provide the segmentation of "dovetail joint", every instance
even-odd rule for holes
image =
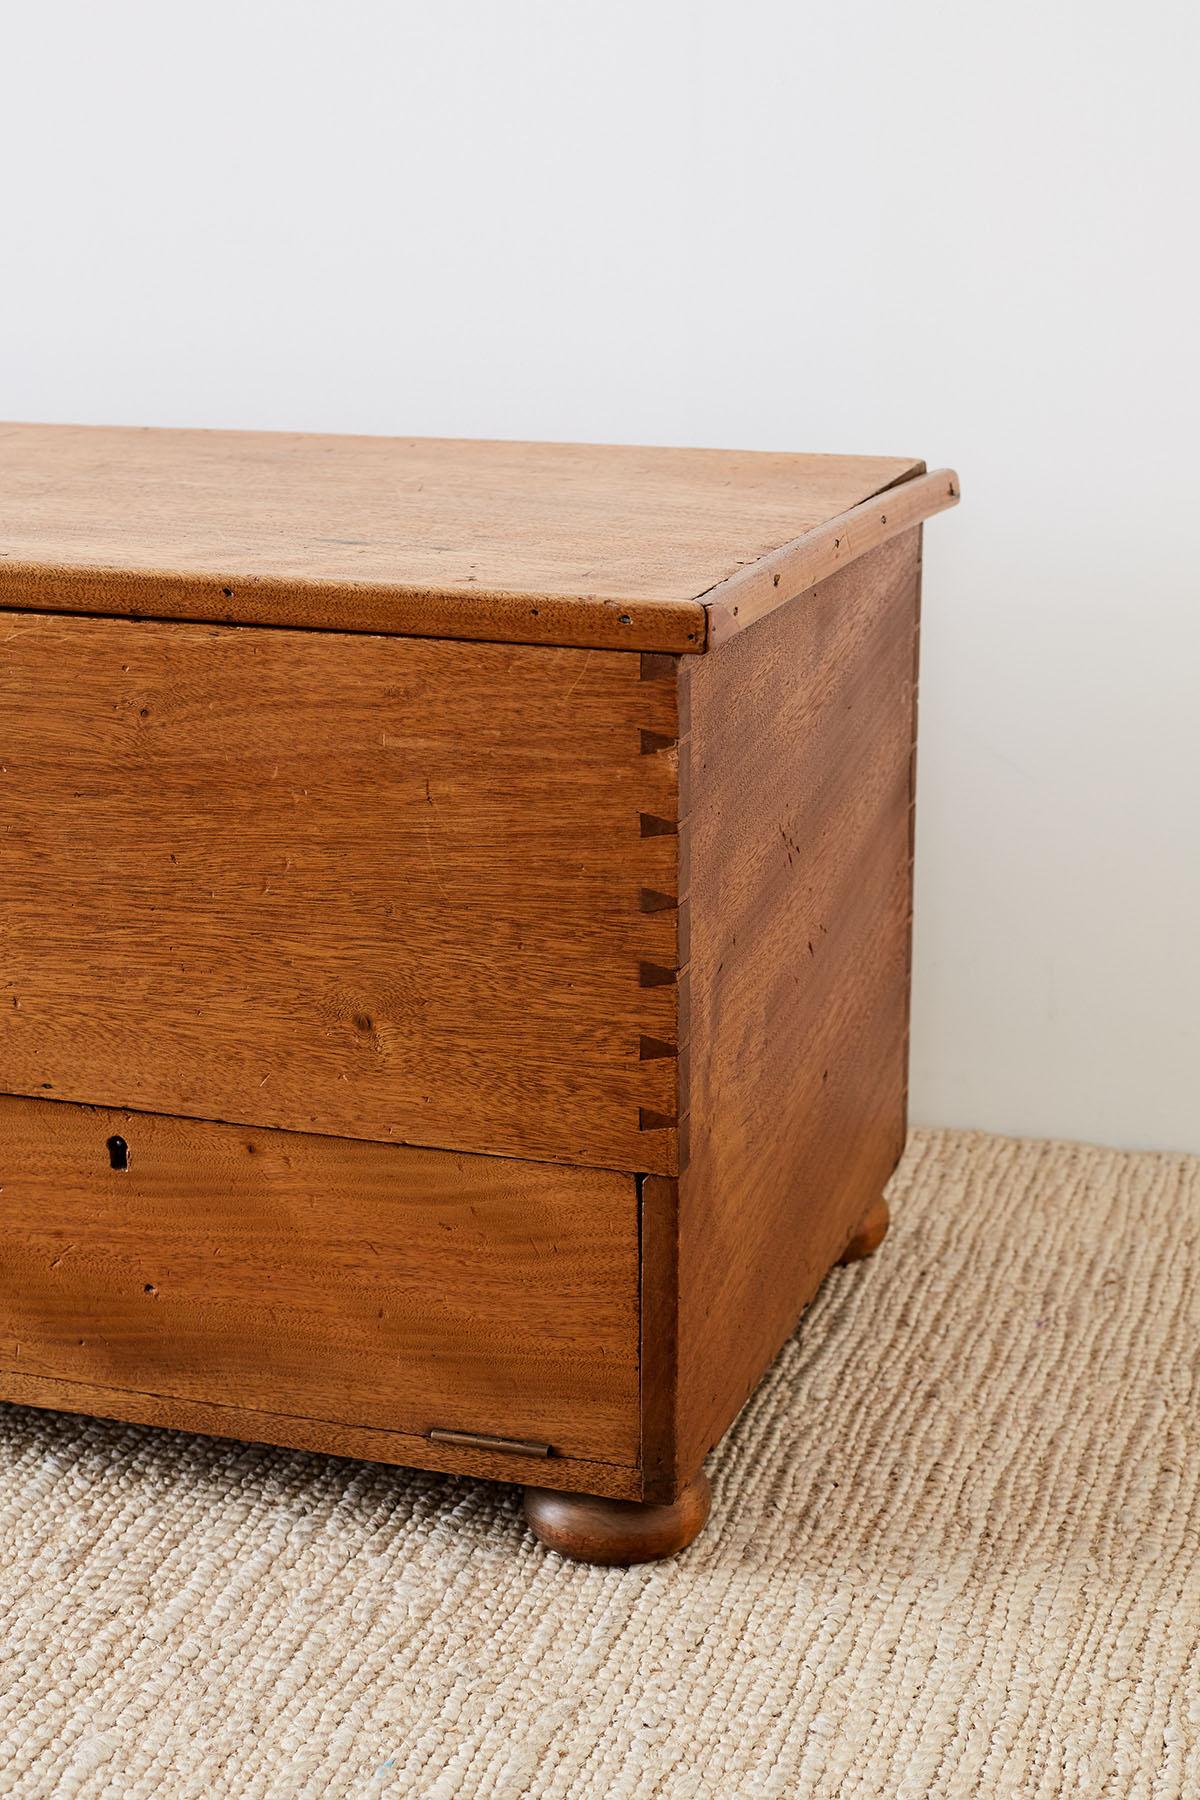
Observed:
[[[652,913],[678,909],[679,903],[676,896],[647,888],[641,888],[639,895],[639,908],[642,913]]]
[[[639,985],[644,988],[672,985],[677,981],[677,969],[641,960],[639,964]]]
[[[640,732],[640,751],[642,755],[652,755],[676,748],[678,741],[677,737],[642,728]]]
[[[639,1108],[639,1130],[646,1131],[673,1129],[677,1123],[677,1117],[645,1108]]]

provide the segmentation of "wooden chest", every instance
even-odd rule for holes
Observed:
[[[254,434],[0,426],[0,1399],[526,1483],[530,1521],[547,1543],[593,1560],[630,1561],[682,1547],[707,1511],[702,1466],[833,1262],[881,1236],[880,1194],[904,1143],[920,522],[957,499],[956,478],[907,460]]]

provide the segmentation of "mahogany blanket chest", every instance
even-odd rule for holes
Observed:
[[[591,1561],[633,1562],[682,1548],[707,1516],[704,1463],[833,1263],[873,1249],[887,1223],[880,1196],[904,1143],[917,632],[922,520],[957,500],[956,477],[907,459],[220,432],[4,426],[0,439],[0,1399],[525,1484],[527,1518],[544,1542]]]

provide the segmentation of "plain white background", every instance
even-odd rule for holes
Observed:
[[[959,466],[965,504],[927,529],[912,1105],[916,1121],[1200,1151],[1200,612],[1196,233],[1198,9],[1190,2],[869,0],[848,8],[741,0],[206,1],[206,5],[40,0],[1,11],[0,414],[11,418],[635,441],[914,454]]]

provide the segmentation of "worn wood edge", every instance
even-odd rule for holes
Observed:
[[[639,1366],[640,1386],[643,1500],[656,1503],[673,1502],[679,1487],[676,1468],[676,1406],[678,1387],[678,1180],[671,1176],[646,1175],[641,1179],[639,1212],[641,1269]]]
[[[228,575],[214,580],[173,572],[40,564],[0,559],[0,609],[60,614],[328,631],[387,636],[428,637],[454,641],[523,643],[547,646],[692,654],[704,651],[708,627],[706,609],[699,600],[658,600],[597,596],[528,595],[489,590],[441,591],[386,584]]]
[[[215,579],[169,570],[144,570],[0,560],[0,610],[340,632],[691,655],[711,649],[877,545],[958,502],[960,491],[956,472],[946,469],[903,477],[855,507],[779,547],[690,600],[517,594],[498,590],[429,589],[397,584],[236,575],[233,571]]]
[[[924,525],[917,525],[917,555],[912,667],[911,733],[908,787],[908,890],[905,1005],[903,1047],[903,1082],[898,1160],[907,1142],[910,1105],[912,992],[913,976],[914,932],[916,799],[918,764],[918,730],[921,626],[924,568]]]
[[[117,1101],[80,1100],[70,1095],[0,1087],[0,1100],[35,1100],[42,1105],[81,1108],[96,1112],[175,1120],[228,1127],[236,1131],[259,1130],[286,1135],[374,1145],[401,1150],[446,1154],[497,1162],[518,1162],[633,1177],[630,1160],[622,1161],[614,1157],[597,1160],[539,1150],[492,1150],[424,1139],[388,1138],[339,1130],[322,1130],[312,1124],[303,1126],[266,1124],[253,1120],[224,1117],[201,1111],[170,1111]],[[674,1127],[677,1122],[672,1118],[669,1132],[664,1127],[664,1141],[655,1149],[654,1156],[668,1166],[653,1173],[678,1174]],[[645,1137],[640,1148],[650,1156]],[[682,971],[670,970],[672,978]]]
[[[535,1469],[538,1487],[631,1500],[643,1499],[642,1475],[638,1467],[551,1456],[534,1460],[526,1455],[506,1455],[447,1445],[419,1436],[330,1421],[100,1386],[0,1369],[0,1400],[49,1410],[194,1433],[253,1444],[264,1444],[385,1464],[524,1485]]]
[[[709,627],[704,648],[711,650],[870,551],[960,502],[960,482],[954,469],[940,469],[901,480],[844,513],[771,552],[700,596],[706,607]]]
[[[638,1211],[640,1282],[639,1368],[641,1458],[644,1502],[671,1505],[685,1482],[699,1469],[678,1467],[679,1296],[680,1175],[687,1169],[690,1108],[690,921],[691,673],[695,665],[674,658],[670,673],[676,685],[677,724],[678,818],[675,895],[676,925],[675,989],[676,997],[676,1159],[669,1173],[644,1172],[638,1180]]]

